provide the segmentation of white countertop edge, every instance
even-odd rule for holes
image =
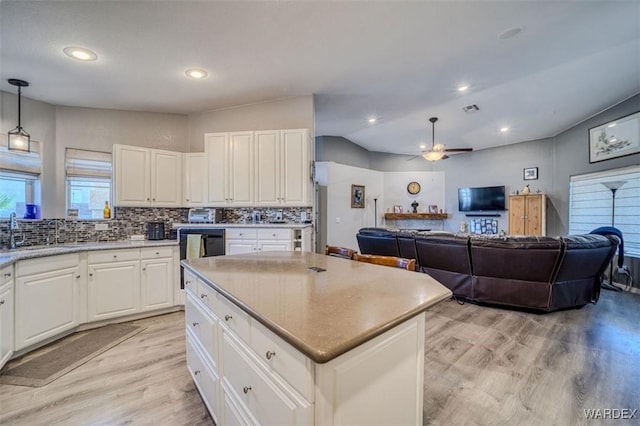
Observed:
[[[88,251],[119,249],[170,246],[178,246],[177,240],[145,240],[141,241],[129,240],[124,241],[110,242],[88,242],[73,244],[65,244],[17,249],[6,251],[0,251],[0,268],[4,267],[21,260],[50,256]]]

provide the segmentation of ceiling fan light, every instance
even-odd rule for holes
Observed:
[[[443,158],[445,154],[443,151],[439,151],[431,150],[422,154],[423,158],[424,158],[429,161],[435,161],[439,160]]]
[[[445,150],[445,145],[443,144],[438,143],[433,146],[432,150],[435,151],[441,152]]]

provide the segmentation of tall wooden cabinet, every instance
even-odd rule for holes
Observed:
[[[546,198],[544,194],[531,194],[527,195],[513,195],[509,196],[509,235],[527,235],[542,236],[546,235]]]

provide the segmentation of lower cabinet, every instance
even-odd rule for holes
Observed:
[[[249,253],[259,251],[289,251],[293,250],[293,235],[291,229],[265,228],[248,228],[236,229],[232,228],[226,230],[226,242],[225,255]]]
[[[91,252],[88,256],[88,321],[95,321],[129,315],[140,311],[140,269],[139,250],[109,250],[107,251]]]
[[[171,307],[174,303],[174,264],[171,248],[146,248],[141,250],[140,254],[141,260],[141,311],[146,311]]]
[[[0,369],[9,360],[13,353],[14,345],[14,292],[13,265],[0,269]]]
[[[79,254],[66,254],[62,255],[20,261],[16,264],[15,297],[15,350],[19,350],[59,334],[75,327],[79,324],[79,287],[81,279],[85,279],[80,272],[80,261]]]

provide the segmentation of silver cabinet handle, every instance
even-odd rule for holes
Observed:
[[[81,275],[77,275],[76,278],[76,279],[80,279],[81,277]]]
[[[200,324],[197,322],[193,322],[192,325],[194,327],[198,326]]]
[[[271,360],[276,354],[276,353],[271,351],[267,351],[265,355],[268,360]]]
[[[227,314],[224,318],[227,322],[233,318],[232,315]]]
[[[201,299],[204,299],[208,297],[208,295],[203,293],[203,294],[200,295]]]
[[[90,273],[89,276],[92,277],[93,277],[93,273]]]
[[[8,273],[4,273],[3,276],[8,278],[9,277],[13,276],[12,275],[12,273],[10,272]]]
[[[146,201],[150,201],[150,198],[148,197],[147,196]]]
[[[5,300],[3,299],[1,300],[0,301],[0,306],[5,304]]]
[[[117,257],[117,255],[113,255],[113,258],[116,259]]]
[[[161,253],[157,252],[156,251],[156,255],[159,255]]]
[[[243,390],[244,394],[248,394],[249,391],[252,390],[251,386],[247,386],[243,387]]]
[[[145,272],[146,270],[146,268],[142,268],[142,271]]]
[[[200,374],[201,373],[200,370],[195,370],[194,372],[194,376],[195,374],[196,376]]]

